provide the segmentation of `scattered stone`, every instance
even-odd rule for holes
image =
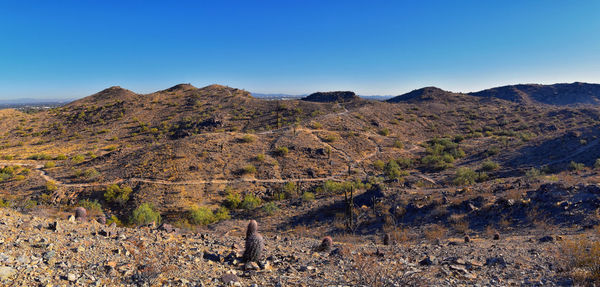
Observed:
[[[76,274],[72,273],[68,273],[67,278],[68,281],[73,282],[77,281],[78,277]]]
[[[70,215],[68,219],[68,221],[73,223],[76,222],[76,219],[74,215]]]
[[[61,230],[60,225],[58,221],[53,221],[55,222],[50,223],[48,228],[53,231],[56,232],[60,232]]]
[[[419,260],[419,265],[426,266],[430,266],[435,264],[436,257],[430,255],[426,255],[420,262]]]
[[[471,240],[469,236],[467,234],[464,238],[464,242],[467,243],[469,243]]]
[[[225,274],[221,277],[221,281],[226,284],[232,284],[240,281],[239,277],[237,275],[229,273],[226,274]]]
[[[552,236],[548,235],[546,236],[544,236],[539,239],[539,242],[542,243],[549,242],[553,242],[554,240],[554,238]]]
[[[9,267],[4,266],[0,267],[0,280],[5,280],[13,276],[17,271],[16,269]]]
[[[493,237],[493,240],[500,240],[500,236],[499,233],[495,233]]]
[[[260,268],[260,266],[255,262],[248,262],[244,265],[244,269],[247,270],[259,270]]]

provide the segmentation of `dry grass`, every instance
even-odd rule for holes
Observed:
[[[466,214],[452,214],[449,219],[451,225],[453,229],[457,232],[461,234],[468,234],[470,230],[469,226],[469,222],[466,219]]]
[[[424,235],[426,239],[430,240],[443,239],[446,235],[448,231],[448,229],[447,228],[443,226],[438,224],[433,224],[435,225],[431,225],[428,229],[424,231]]]
[[[593,236],[580,235],[577,237],[565,240],[561,243],[561,258],[566,270],[568,271],[573,280],[583,285],[600,284],[600,242],[598,239],[600,233],[598,228]]]
[[[407,279],[403,277],[404,272],[401,264],[395,263],[388,263],[380,262],[379,258],[375,256],[358,253],[356,253],[352,258],[354,272],[351,272],[358,286],[372,286],[376,287],[381,286],[395,286],[400,283],[401,286],[407,286]]]

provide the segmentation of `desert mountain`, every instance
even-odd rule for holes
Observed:
[[[393,103],[404,102],[434,101],[443,102],[462,100],[474,101],[471,97],[505,100],[521,104],[547,104],[559,106],[582,104],[600,105],[600,84],[592,84],[575,82],[570,84],[558,84],[548,85],[528,84],[512,85],[493,88],[471,93],[457,93],[446,91],[436,87],[427,87],[415,90],[411,92],[386,100]]]
[[[493,97],[526,104],[531,103],[540,103],[554,105],[566,105],[585,104],[600,105],[600,84],[592,84],[576,82],[568,84],[567,83],[548,85],[528,84],[512,85],[493,88],[469,94],[479,97]]]

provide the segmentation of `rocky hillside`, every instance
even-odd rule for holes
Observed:
[[[513,85],[494,88],[472,93],[470,95],[481,97],[492,97],[527,104],[533,104],[538,103],[554,105],[570,105],[581,104],[600,105],[600,84],[592,84],[575,82],[570,84],[561,84],[545,85],[529,84]]]
[[[105,286],[323,286],[331,285],[360,286],[393,286],[416,285],[454,286],[463,285],[533,285],[556,286],[573,284],[561,271],[561,262],[554,256],[560,249],[561,243],[555,240],[567,240],[562,236],[539,238],[535,236],[477,237],[468,239],[458,238],[385,245],[381,241],[367,244],[356,244],[338,241],[334,236],[332,248],[317,248],[321,240],[288,234],[264,233],[265,249],[257,263],[243,263],[245,221],[232,223],[230,232],[223,234],[211,232],[189,233],[164,225],[157,227],[121,228],[104,225],[87,218],[65,220],[26,215],[7,209],[0,209],[0,284],[25,286],[42,285]]]

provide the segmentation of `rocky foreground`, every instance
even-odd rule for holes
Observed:
[[[333,248],[329,251],[317,251],[320,240],[277,234],[263,234],[266,246],[260,264],[242,264],[245,222],[239,222],[239,236],[201,233],[183,233],[162,228],[127,228],[109,227],[93,221],[59,220],[23,214],[10,209],[0,209],[0,286],[270,286],[407,286],[520,286],[525,285],[550,286],[571,284],[559,270],[556,259],[559,245],[555,236],[540,241],[539,237],[522,236],[503,238],[472,238],[467,244],[464,239],[444,240],[440,242],[400,244],[392,245],[338,243],[333,237]]]

